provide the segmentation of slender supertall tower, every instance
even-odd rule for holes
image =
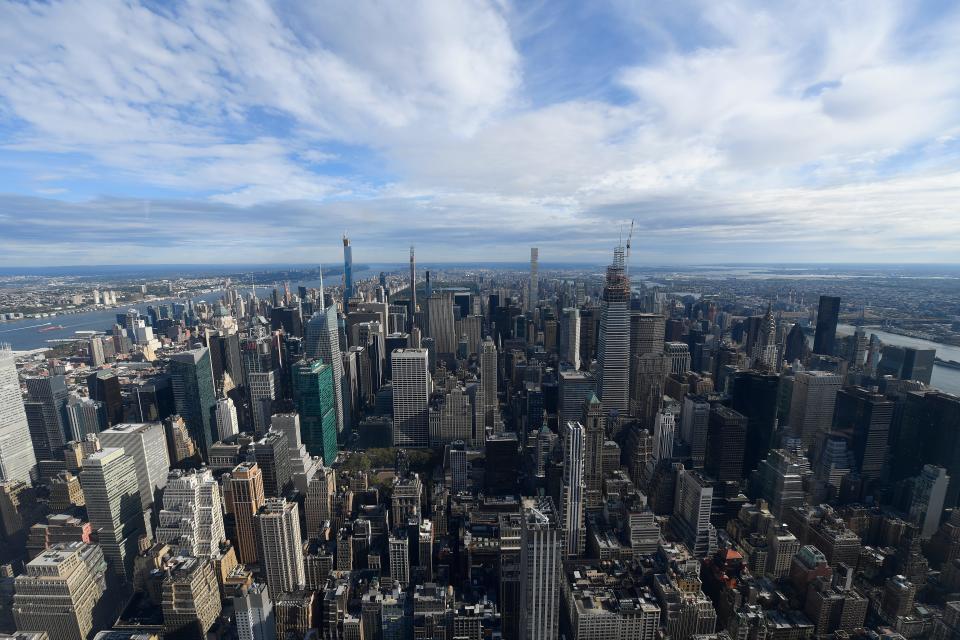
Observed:
[[[584,496],[585,428],[580,422],[566,422],[562,429],[563,435],[563,472],[560,509],[560,525],[564,531],[564,555],[574,557],[582,555],[585,539],[584,522]]]
[[[529,301],[529,310],[533,311],[536,307],[538,303],[538,248],[534,247],[530,249],[530,272],[529,293],[528,297]]]
[[[412,244],[410,250],[410,299],[409,328],[411,332],[415,325],[415,314],[417,309],[416,292],[416,269],[414,247]]]
[[[598,348],[597,385],[597,392],[606,410],[615,411],[622,416],[626,416],[629,404],[630,314],[630,286],[626,270],[625,251],[623,246],[615,247],[613,262],[607,269],[601,309],[601,322]]]
[[[344,314],[349,313],[349,300],[354,294],[352,274],[352,248],[348,236],[344,232],[343,239],[344,269],[344,280],[343,303]]]

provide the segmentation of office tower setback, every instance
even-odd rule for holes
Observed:
[[[98,532],[98,540],[112,573],[127,581],[131,580],[134,559],[137,554],[139,537],[146,532],[135,460],[124,454],[124,450],[119,448],[107,448],[89,456],[84,460],[80,478],[85,498],[88,516],[91,524]]]
[[[0,344],[0,480],[17,480],[31,485],[36,477],[36,461],[13,353],[6,344]]]
[[[228,397],[222,397],[217,400],[216,407],[216,420],[218,432],[218,437],[222,440],[226,440],[238,434],[239,432],[239,425],[236,407],[232,399]]]
[[[263,554],[260,561],[270,593],[279,594],[287,592],[294,592],[304,587],[305,581],[303,552],[297,504],[281,498],[271,498],[260,508],[255,517],[257,536],[259,547]]]
[[[238,559],[241,563],[254,564],[258,562],[257,537],[254,518],[265,501],[262,472],[255,462],[244,462],[235,467],[223,480],[224,497],[228,512],[233,514],[235,522],[235,538]]]
[[[161,610],[163,615],[164,635],[168,638],[205,638],[208,632],[220,616],[221,610],[220,591],[213,563],[201,558],[191,557],[175,557],[165,569],[167,574],[161,586]]]
[[[219,484],[209,469],[196,471],[175,470],[170,472],[163,495],[163,508],[159,514],[159,526],[156,532],[157,542],[170,544],[179,555],[214,558],[218,555],[221,543],[226,539],[223,514],[223,501]]]
[[[431,384],[428,361],[428,354],[426,348],[395,350],[392,355],[393,383],[393,446],[424,447],[429,444],[428,405]]]
[[[597,356],[597,393],[607,411],[626,416],[629,408],[630,340],[630,288],[625,266],[624,247],[615,248],[613,262],[607,269],[606,277],[601,306],[601,317]]]
[[[61,640],[86,640],[96,631],[103,628],[112,621],[104,618],[101,600],[105,595],[105,562],[100,546],[76,542],[55,545],[26,564],[24,573],[18,576],[14,582],[13,613],[17,628],[24,631],[43,632],[45,638]]]
[[[840,297],[820,296],[816,325],[816,330],[814,340],[813,353],[830,356],[835,355],[835,341],[840,309]]]
[[[671,525],[692,552],[700,556],[714,553],[717,545],[716,531],[710,520],[713,501],[713,489],[711,481],[700,473],[692,470],[680,470],[678,474],[674,511],[671,521]]]
[[[207,461],[207,452],[210,446],[220,439],[215,428],[216,397],[210,356],[208,348],[201,348],[174,354],[170,357],[169,368],[172,381],[176,410],[183,419],[192,438],[199,450],[203,459]]]

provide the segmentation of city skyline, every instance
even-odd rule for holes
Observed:
[[[954,204],[958,199],[960,9],[936,2],[790,6],[761,3],[590,3],[448,3],[399,8],[357,4],[309,8],[253,2],[225,13],[191,2],[176,5],[0,3],[0,265],[150,264],[184,254],[212,264],[234,261],[240,253],[252,264],[275,262],[277,245],[295,262],[335,261],[340,232],[347,230],[358,251],[400,263],[412,242],[422,261],[521,260],[531,245],[539,247],[546,265],[554,255],[602,265],[621,227],[636,219],[635,263],[952,261],[960,249]]]

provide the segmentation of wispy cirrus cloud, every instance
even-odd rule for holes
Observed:
[[[853,2],[804,4],[755,2],[624,3],[360,2],[291,3],[248,0],[230,6],[199,0],[148,4],[90,1],[0,4],[0,193],[0,260],[12,263],[99,262],[128,260],[170,261],[149,247],[196,252],[198,261],[234,261],[238,252],[255,261],[332,259],[339,230],[349,228],[359,251],[398,261],[411,241],[432,259],[510,259],[536,243],[561,260],[604,260],[620,223],[639,220],[638,260],[675,261],[774,259],[941,260],[957,255],[957,203],[960,197],[960,12],[938,3]]]

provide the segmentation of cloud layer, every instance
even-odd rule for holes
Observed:
[[[0,265],[141,262],[317,261],[337,259],[339,232],[350,231],[358,260],[402,260],[410,242],[426,260],[523,260],[526,246],[539,245],[544,261],[604,261],[622,225],[637,219],[637,262],[794,261],[957,261],[960,238],[960,12],[938,3],[823,3],[714,2],[666,3],[342,2],[132,3],[91,1],[0,3]]]

